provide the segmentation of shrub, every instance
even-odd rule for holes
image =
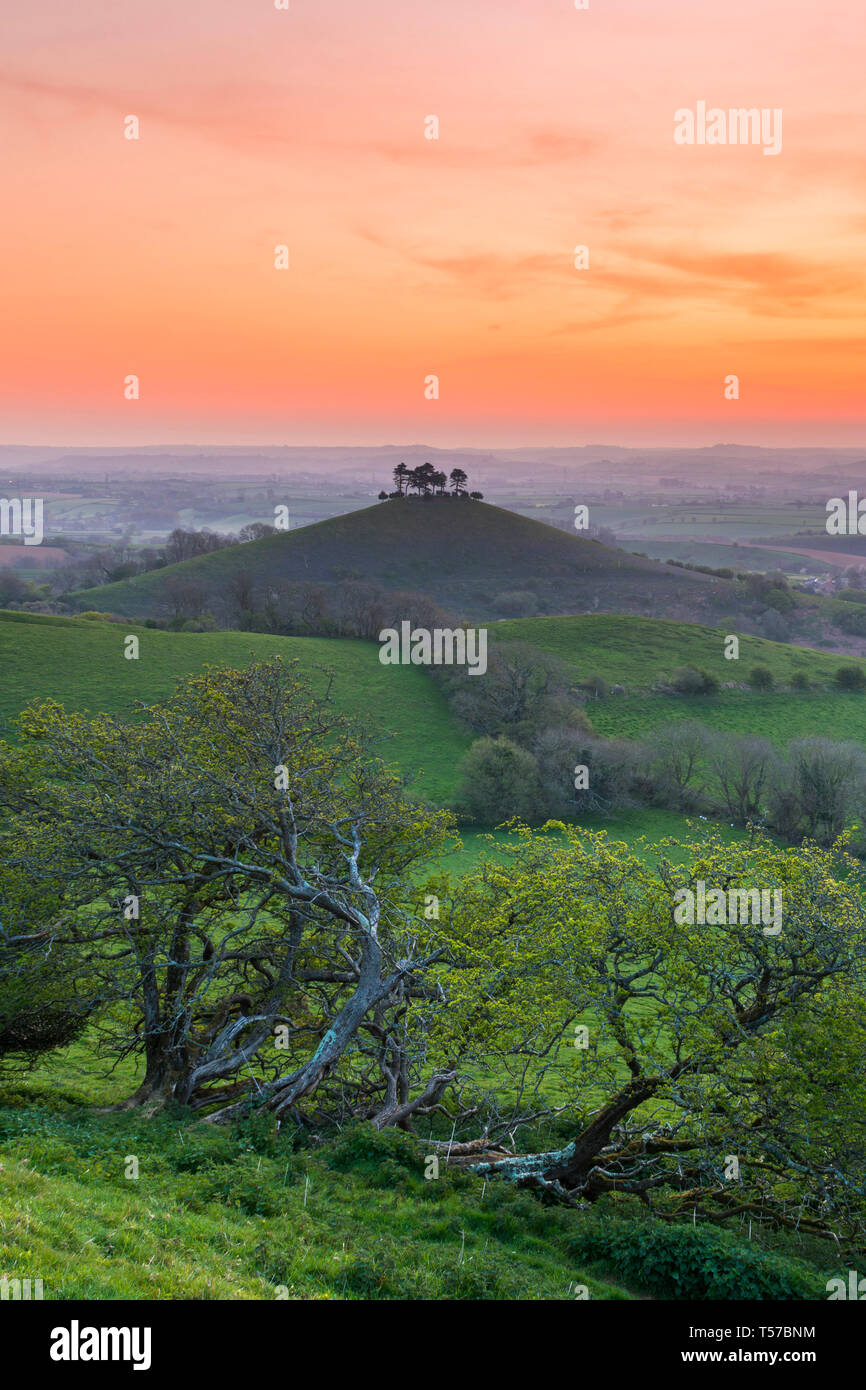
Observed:
[[[790,623],[778,612],[771,608],[767,608],[761,616],[755,621],[755,634],[769,640],[781,642],[786,642],[790,639],[791,631]]]
[[[677,669],[671,683],[674,690],[681,694],[711,694],[717,692],[719,688],[719,680],[704,668],[690,665]]]
[[[801,691],[808,691],[811,686],[807,673],[802,671],[796,671],[791,678],[791,685],[793,689]]]
[[[796,600],[788,589],[780,587],[773,587],[763,595],[763,600],[767,607],[771,608],[780,613],[790,612],[796,605]]]
[[[538,610],[538,601],[536,595],[528,591],[507,591],[498,595],[494,601],[495,611],[502,616],[508,618],[525,618],[535,616]]]
[[[609,693],[609,683],[600,675],[596,673],[588,676],[578,683],[580,689],[584,691],[592,698],[599,699],[603,699],[607,697]]]
[[[424,1160],[422,1150],[414,1139],[403,1131],[393,1128],[376,1129],[372,1124],[358,1123],[346,1127],[326,1152],[327,1166],[342,1173],[355,1172],[377,1186],[390,1186],[409,1177],[423,1179]]]
[[[774,684],[774,677],[772,672],[767,666],[759,664],[753,667],[750,672],[748,678],[749,683],[755,690],[768,690],[772,688]]]
[[[835,624],[848,634],[858,636],[866,636],[866,608],[858,604],[850,604],[847,608],[839,610],[834,618]]]
[[[461,778],[456,797],[457,807],[475,821],[485,824],[495,824],[514,816],[531,823],[542,813],[542,801],[537,763],[533,754],[504,737],[480,739],[473,743],[461,765]]]
[[[732,1232],[690,1225],[628,1224],[620,1220],[610,1220],[604,1226],[590,1225],[570,1242],[571,1254],[579,1261],[596,1261],[612,1266],[621,1277],[660,1296],[686,1300],[814,1300],[827,1298],[822,1277],[798,1261],[742,1244]]]
[[[860,666],[852,664],[839,666],[834,675],[835,684],[841,689],[848,690],[862,690],[866,685],[866,675]]]

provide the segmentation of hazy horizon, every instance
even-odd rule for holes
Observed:
[[[107,452],[118,450],[136,453],[151,451],[184,451],[203,450],[218,453],[229,453],[247,449],[270,451],[331,451],[376,450],[450,452],[494,452],[502,454],[530,451],[551,452],[604,450],[643,451],[652,453],[718,451],[722,450],[812,453],[832,451],[855,454],[866,449],[866,431],[863,443],[842,444],[830,441],[763,443],[750,439],[740,441],[715,439],[711,442],[676,443],[672,441],[627,443],[623,440],[590,440],[579,443],[572,440],[561,444],[545,443],[537,439],[525,441],[470,443],[465,440],[443,443],[424,441],[358,440],[350,442],[339,440],[325,443],[308,441],[293,442],[247,439],[235,443],[201,440],[184,441],[116,440],[99,443],[92,441],[51,443],[44,439],[0,441],[0,450],[59,450]]]

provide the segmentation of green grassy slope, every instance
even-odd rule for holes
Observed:
[[[803,671],[814,684],[827,684],[840,664],[853,661],[866,671],[866,661],[749,636],[739,636],[739,660],[727,660],[724,656],[724,637],[737,628],[716,628],[676,621],[611,614],[522,619],[499,622],[491,630],[494,637],[529,642],[572,666],[579,679],[597,673],[610,682],[623,684],[627,690],[647,689],[660,680],[669,679],[677,668],[690,664],[706,668],[722,682],[747,680],[750,669],[757,664],[768,666],[779,684],[787,684],[796,672]]]
[[[591,831],[602,831],[613,841],[625,843],[629,852],[650,863],[658,857],[658,843],[670,837],[686,840],[698,839],[703,831],[712,831],[725,843],[733,844],[747,838],[748,832],[742,827],[716,821],[704,822],[699,816],[687,817],[677,812],[653,807],[640,807],[608,817],[585,815],[580,822],[581,827]],[[459,845],[439,857],[435,865],[455,879],[476,870],[484,857],[497,858],[497,851],[515,838],[507,829],[460,828]],[[429,874],[431,866],[424,866],[423,875]]]
[[[739,660],[724,659],[724,630],[665,620],[646,620],[617,614],[517,620],[498,623],[491,630],[495,638],[526,641],[567,663],[578,680],[595,673],[626,688],[626,694],[588,702],[587,711],[596,730],[603,735],[637,738],[661,725],[691,719],[725,731],[760,734],[782,744],[795,738],[819,734],[866,744],[866,695],[838,690],[832,680],[840,664],[855,664],[866,670],[864,660],[741,635]],[[752,667],[759,664],[770,668],[779,688],[760,693],[747,689],[722,690],[715,696],[684,697],[649,693],[658,679],[668,680],[678,667],[688,664],[704,667],[722,682],[745,682]],[[786,688],[797,673],[805,674],[813,688],[805,692]]]
[[[373,580],[388,588],[424,590],[454,612],[484,615],[499,593],[532,587],[547,611],[561,612],[598,603],[633,611],[670,611],[670,604],[686,604],[690,611],[707,608],[711,594],[728,592],[724,582],[657,564],[487,504],[432,500],[392,501],[242,546],[238,546],[78,595],[83,606],[134,616],[161,616],[170,610],[165,586],[174,578],[196,579],[215,600],[223,592],[233,571],[247,570],[259,586],[279,580],[333,582],[349,577]]]
[[[6,724],[31,698],[53,698],[73,710],[127,714],[138,700],[153,702],[169,696],[180,676],[201,671],[206,665],[246,666],[251,660],[279,654],[286,659],[298,658],[305,669],[324,668],[335,672],[334,698],[339,710],[362,719],[366,729],[388,735],[378,744],[381,756],[413,778],[412,788],[438,804],[448,800],[454,788],[457,764],[471,741],[455,723],[441,694],[421,669],[407,666],[384,666],[379,662],[377,644],[339,639],[287,638],[232,632],[182,634],[91,620],[50,618],[0,612],[0,717]],[[129,631],[140,638],[140,660],[125,660],[123,638]]]
[[[11,1278],[42,1278],[45,1299],[473,1299],[568,1300],[580,1281],[595,1299],[631,1297],[612,1280],[586,1274],[568,1253],[575,1220],[502,1185],[483,1187],[476,1177],[445,1172],[435,1181],[425,1181],[423,1149],[398,1131],[349,1133],[326,1150],[294,1152],[291,1141],[255,1129],[223,1130],[166,1119],[148,1121],[130,1114],[106,1117],[68,1109],[0,1105],[0,1141],[3,1151],[4,1219],[0,1227],[0,1269]],[[127,1154],[138,1157],[138,1178],[126,1178]]]
[[[854,741],[866,746],[866,694],[824,690],[816,693],[774,692],[755,694],[748,692],[723,692],[716,696],[664,698],[629,697],[590,702],[589,713],[596,731],[610,737],[637,738],[662,725],[687,720],[695,720],[712,728],[738,733],[759,735],[770,739],[780,747],[793,739],[815,736]]]
[[[51,696],[72,709],[128,713],[136,700],[156,701],[170,694],[178,677],[212,664],[240,664],[276,653],[299,658],[308,670],[323,667],[336,672],[334,694],[338,707],[382,732],[381,754],[415,780],[414,787],[439,805],[449,801],[456,787],[458,765],[472,738],[458,727],[439,691],[419,668],[380,665],[375,644],[342,639],[286,638],[233,632],[178,634],[90,620],[51,618],[0,612],[0,732],[30,698]],[[578,679],[593,672],[626,686],[626,695],[589,703],[588,713],[600,734],[636,737],[664,723],[693,718],[720,729],[764,734],[780,742],[818,732],[866,743],[866,695],[838,691],[830,683],[842,657],[743,636],[739,662],[726,662],[722,654],[724,631],[670,621],[601,615],[512,621],[491,625],[492,637],[520,638],[568,662]],[[723,691],[712,697],[654,696],[644,692],[657,680],[689,661],[709,668],[722,680],[744,679],[753,664],[768,665],[781,687],[797,672],[804,672],[816,688],[808,692],[779,689],[760,694],[745,690]],[[124,660],[123,639],[128,630],[140,636],[139,661]]]
[[[780,1242],[764,1232],[694,1230],[690,1225],[646,1227],[646,1218],[608,1203],[591,1212],[544,1206],[531,1194],[441,1166],[438,1178],[424,1179],[424,1145],[399,1131],[354,1127],[318,1147],[295,1147],[292,1131],[278,1135],[259,1121],[225,1130],[167,1115],[146,1121],[140,1114],[101,1115],[58,1102],[21,1107],[9,1087],[0,1102],[0,1143],[3,1152],[4,1218],[0,1226],[0,1268],[11,1279],[42,1279],[44,1300],[325,1300],[572,1301],[578,1296],[596,1301],[688,1297],[823,1299],[833,1255],[811,1243]],[[138,1176],[126,1177],[130,1155],[138,1159]],[[684,1260],[688,1266],[688,1294],[681,1291]]]

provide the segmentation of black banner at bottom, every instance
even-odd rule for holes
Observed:
[[[438,1303],[421,1315],[428,1327],[414,1325],[408,1306],[398,1314],[392,1303],[355,1301],[298,1306],[287,1302],[76,1302],[2,1301],[0,1309],[5,1371],[14,1359],[17,1373],[35,1371],[55,1382],[92,1379],[107,1370],[114,1375],[189,1375],[242,1376],[247,1384],[278,1366],[302,1372],[305,1354],[321,1361],[330,1380],[340,1368],[341,1352],[350,1371],[378,1342],[381,1356],[400,1349],[400,1361],[413,1359],[412,1342],[436,1326],[436,1339],[445,1354],[451,1321],[462,1334],[458,1359],[461,1380],[473,1373],[473,1344],[477,1349],[477,1364],[487,1377],[500,1368],[513,1376],[516,1341],[546,1365],[552,1352],[578,1348],[577,1375],[583,1373],[582,1359],[600,1355],[619,1375],[630,1370],[667,1374],[674,1368],[699,1378],[707,1367],[781,1369],[800,1367],[828,1375],[849,1367],[862,1345],[863,1314],[836,1303],[750,1302],[576,1301],[566,1309],[527,1304],[520,1315],[508,1304],[508,1325],[501,1325],[491,1303]],[[525,1338],[529,1331],[552,1339],[548,1346]],[[514,1316],[527,1320],[519,1332]]]

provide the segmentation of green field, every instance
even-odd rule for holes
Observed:
[[[737,628],[713,628],[690,623],[613,614],[519,619],[499,622],[491,631],[493,637],[528,642],[571,666],[579,679],[598,673],[611,683],[623,684],[627,691],[648,690],[659,681],[667,681],[678,668],[691,664],[706,668],[721,682],[746,682],[750,669],[757,663],[768,667],[779,684],[787,684],[796,673],[803,672],[814,684],[828,684],[840,664],[853,662],[866,671],[866,661],[745,635],[739,636],[739,659],[727,660],[724,655],[725,637]]]
[[[640,698],[618,697],[590,703],[589,712],[595,729],[605,736],[635,739],[662,725],[693,719],[718,730],[767,737],[780,747],[790,740],[818,735],[838,740],[850,740],[866,745],[866,693],[823,691],[819,693],[777,692],[758,693],[746,692],[723,692],[715,696]]]
[[[335,673],[334,698],[339,710],[362,720],[366,730],[382,735],[377,747],[385,760],[398,765],[411,780],[411,791],[439,804],[451,798],[457,779],[457,766],[472,739],[456,726],[441,693],[418,667],[381,665],[376,644],[342,639],[288,638],[233,632],[205,633],[174,633],[95,620],[51,618],[0,612],[0,734],[25,704],[33,698],[53,698],[71,710],[130,714],[136,701],[157,702],[171,694],[179,677],[201,671],[206,665],[242,665],[278,654],[289,660],[297,657],[306,670],[326,669]],[[129,632],[140,637],[139,660],[124,659],[124,638]]]
[[[723,502],[669,497],[659,501],[595,501],[590,504],[590,520],[594,524],[611,528],[624,548],[643,549],[643,541],[679,541],[691,545],[704,542],[724,544],[755,539],[767,542],[769,537],[777,534],[786,539],[803,529],[825,534],[826,511],[816,503],[785,502],[776,504],[757,499]],[[573,503],[583,500],[575,493],[574,499],[558,496],[528,504],[518,500],[513,505],[516,512],[572,523]]]
[[[866,744],[866,694],[839,690],[831,682],[840,664],[855,664],[866,670],[863,660],[741,635],[738,661],[724,659],[724,630],[664,620],[649,620],[620,615],[590,616],[512,620],[495,625],[494,636],[529,642],[570,665],[579,680],[598,673],[610,683],[623,685],[626,693],[588,702],[587,712],[595,729],[605,736],[635,739],[665,724],[693,719],[720,730],[764,735],[780,745],[792,739],[819,734]],[[792,677],[802,672],[814,687],[807,691],[779,688],[760,693],[749,689],[720,690],[717,695],[687,696],[651,693],[653,685],[672,676],[676,669],[689,663],[709,670],[721,682],[745,682],[752,667],[759,664],[770,668],[779,687],[789,687]]]
[[[451,800],[458,781],[458,766],[473,737],[457,725],[437,687],[417,667],[380,665],[375,644],[344,639],[290,638],[233,632],[175,633],[95,620],[52,618],[0,612],[0,734],[29,699],[51,697],[72,709],[130,714],[137,700],[152,702],[169,696],[178,677],[218,664],[240,665],[278,653],[314,672],[321,667],[335,672],[334,696],[338,707],[381,735],[380,752],[410,777],[413,791],[440,805]],[[829,684],[843,657],[748,637],[741,638],[739,662],[726,662],[722,654],[724,631],[670,621],[603,615],[506,621],[490,627],[492,637],[525,640],[571,665],[577,678],[596,673],[626,687],[626,694],[588,702],[587,711],[596,730],[607,736],[637,738],[663,724],[693,718],[718,729],[764,734],[778,743],[817,733],[866,743],[866,695],[840,691]],[[688,661],[706,667],[722,680],[745,679],[754,663],[769,666],[781,687],[797,672],[804,672],[816,688],[805,692],[781,689],[761,693],[737,689],[696,697],[650,694],[647,689]],[[123,659],[123,639],[128,632],[140,636],[140,660]]]

